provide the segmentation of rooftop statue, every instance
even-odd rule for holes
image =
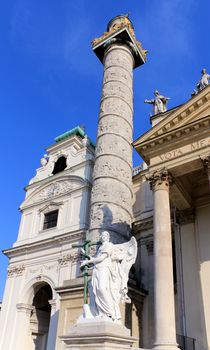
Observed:
[[[146,103],[153,104],[153,115],[155,115],[167,111],[167,103],[170,98],[162,95],[161,96],[158,90],[155,90],[154,94],[155,96],[155,98],[151,100],[145,100],[144,102]]]
[[[197,84],[196,85],[196,89],[194,89],[192,94],[190,95],[194,96],[195,95],[202,90],[207,86],[209,85],[210,77],[210,75],[207,73],[205,67],[203,70],[202,68],[201,74],[202,74],[201,78]]]
[[[92,317],[104,317],[114,321],[119,321],[121,317],[119,305],[122,302],[130,303],[131,301],[127,294],[128,290],[127,286],[129,271],[136,259],[137,253],[137,243],[135,238],[133,236],[128,242],[121,244],[114,244],[110,242],[110,236],[108,231],[103,231],[101,235],[101,244],[95,256],[93,257],[88,257],[88,260],[82,261],[81,268],[88,267],[93,269],[92,279],[90,289],[90,301],[92,292],[92,306],[90,302],[90,308]]]

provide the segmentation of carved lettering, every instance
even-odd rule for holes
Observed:
[[[209,145],[210,145],[210,138],[206,138],[192,143],[181,148],[173,150],[164,154],[159,155],[158,159],[159,158],[162,161],[167,161],[180,156],[189,152],[197,150],[205,147]]]

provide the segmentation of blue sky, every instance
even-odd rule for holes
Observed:
[[[77,125],[85,125],[87,134],[95,141],[103,67],[91,50],[90,41],[103,33],[109,20],[116,15],[129,12],[135,28],[136,36],[149,51],[147,63],[136,70],[134,74],[134,139],[150,128],[149,117],[151,106],[144,104],[144,99],[152,98],[155,88],[170,98],[169,109],[186,101],[200,77],[200,70],[205,67],[210,74],[210,47],[209,43],[210,23],[209,19],[210,7],[210,0],[149,0],[99,0],[95,1],[81,0],[74,1],[68,0],[8,0],[1,3],[0,20],[0,41],[1,45],[0,66],[0,104],[1,126],[1,199],[0,203],[1,223],[0,247],[3,249],[11,247],[17,236],[20,217],[18,208],[24,197],[24,187],[33,176],[46,147],[53,143],[53,138]],[[0,300],[2,296],[6,276],[7,258],[0,255]],[[138,165],[141,159],[135,154],[133,164]]]

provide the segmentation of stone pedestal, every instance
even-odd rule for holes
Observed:
[[[137,340],[130,336],[130,331],[122,325],[109,321],[102,320],[98,319],[91,319],[93,320],[88,320],[77,323],[76,325],[72,327],[67,335],[60,338],[65,344],[65,349],[78,350],[86,349],[91,350],[117,350],[130,349],[131,345]]]

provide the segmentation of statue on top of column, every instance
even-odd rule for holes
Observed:
[[[145,100],[144,103],[148,103],[153,105],[153,115],[155,115],[167,111],[167,103],[170,98],[162,95],[161,96],[158,90],[155,90],[154,94],[155,96],[155,98],[151,100]]]

